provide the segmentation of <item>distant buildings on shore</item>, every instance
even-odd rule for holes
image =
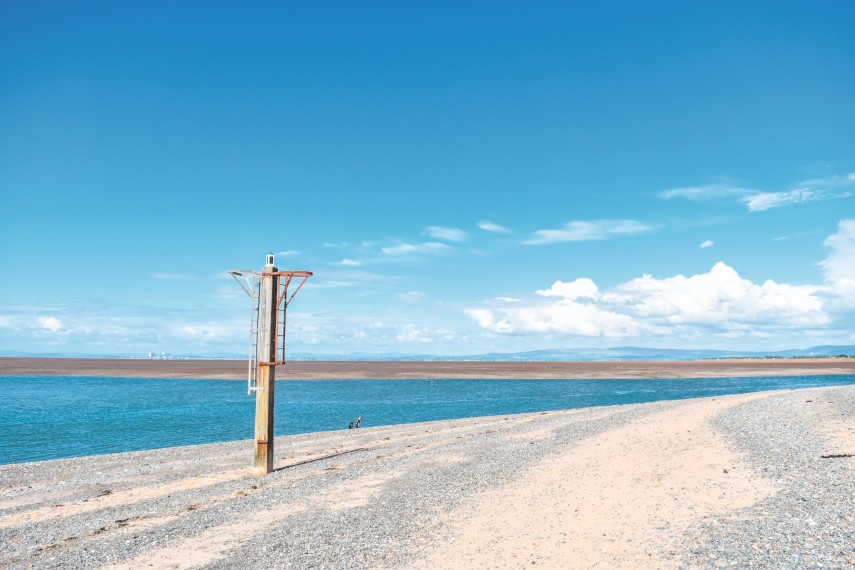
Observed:
[[[241,360],[242,358],[236,355],[222,356],[217,356],[181,355],[177,355],[165,352],[161,353],[150,352],[145,355],[137,355],[121,356],[117,358],[122,358],[136,360]]]
[[[163,360],[190,360],[192,357],[186,356],[174,355],[170,353],[159,353],[149,352],[146,356],[142,357],[130,357],[133,359]]]

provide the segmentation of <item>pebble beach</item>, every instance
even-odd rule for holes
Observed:
[[[281,437],[276,439],[276,471],[262,478],[251,474],[252,442],[233,442],[0,466],[0,566],[12,568],[527,568],[534,566],[553,568],[850,568],[855,566],[855,385],[412,424]]]

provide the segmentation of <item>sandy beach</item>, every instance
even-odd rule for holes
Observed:
[[[250,475],[251,442],[236,442],[0,466],[0,565],[15,568],[532,568],[627,568],[806,567],[851,568],[855,558],[855,385],[448,421],[277,437],[276,471],[262,478]]]
[[[601,378],[645,378],[783,376],[841,374],[855,374],[855,358],[822,358],[818,359],[718,360],[663,362],[523,362],[441,361],[431,362],[389,361],[289,361],[283,366],[276,367],[279,380],[343,379],[381,378],[386,379],[419,378],[444,379],[464,378],[547,379]],[[230,379],[246,379],[247,361],[229,360],[167,360],[1,357],[0,362],[0,375],[42,375]]]

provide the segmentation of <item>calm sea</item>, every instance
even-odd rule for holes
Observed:
[[[0,377],[0,464],[233,440],[253,437],[254,396],[247,396],[245,383],[234,381],[91,377]],[[358,416],[363,416],[363,427],[446,419],[668,400],[779,389],[854,384],[855,375],[825,376],[632,380],[396,380],[298,381],[276,382],[275,434],[279,435],[343,429]]]

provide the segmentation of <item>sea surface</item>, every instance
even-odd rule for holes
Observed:
[[[247,394],[245,382],[217,380],[86,377],[20,377],[0,376],[0,464],[52,459],[253,438],[255,397]],[[435,420],[669,400],[770,390],[855,384],[855,374],[784,377],[677,379],[517,380],[359,380],[281,381],[276,384],[275,435],[347,429],[348,423],[361,415],[363,427]]]

